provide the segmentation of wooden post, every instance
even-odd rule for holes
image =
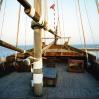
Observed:
[[[31,9],[31,5],[26,1],[28,0],[16,0],[22,5],[24,5],[22,6],[26,8],[24,9]]]
[[[57,30],[58,26],[56,26],[56,35],[54,35],[55,39],[54,44],[56,45],[57,44],[57,40],[58,40],[57,36],[56,36],[58,32]]]
[[[41,37],[42,33],[41,34],[42,30],[41,28],[36,28],[38,29],[34,29],[34,56],[37,60],[34,62],[33,71],[33,80],[34,88],[33,86],[34,90],[34,94],[37,96],[41,96],[42,95],[43,85],[43,79],[42,64],[42,41]],[[41,16],[41,0],[34,0],[34,7],[37,13]]]
[[[98,15],[99,13],[99,4],[98,0],[96,0],[96,4]]]

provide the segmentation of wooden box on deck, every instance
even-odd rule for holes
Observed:
[[[49,87],[53,87],[56,86],[57,80],[57,73],[56,69],[51,67],[46,67],[48,68],[44,68],[43,73],[44,74],[43,81],[43,85],[46,87],[51,86]]]
[[[84,72],[84,60],[80,60],[70,59],[68,61],[67,71],[70,72],[80,72],[78,73],[83,72]]]

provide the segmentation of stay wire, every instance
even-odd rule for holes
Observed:
[[[92,36],[94,48],[96,48],[95,43],[95,39],[93,33],[92,27],[90,21],[87,8],[85,0],[84,1],[84,3],[86,14],[89,26],[91,34],[93,34],[90,36]]]
[[[79,39],[82,45],[83,45],[82,42],[81,34],[80,30],[79,21],[78,17],[79,19],[78,12],[77,5],[75,0],[73,0],[75,5],[76,15],[77,25],[78,29],[78,33],[80,33],[80,38]]]
[[[65,37],[64,23],[63,13],[63,9],[62,0],[61,1],[60,5],[61,3],[61,10],[62,20],[63,32],[63,36]],[[65,42],[65,38],[63,41]]]
[[[48,26],[48,1],[46,0],[44,0],[44,7],[45,5],[44,14],[44,18],[47,23]],[[46,35],[45,34],[48,32],[44,30],[44,38]],[[44,41],[46,45],[46,38]]]
[[[59,3],[58,2],[60,1],[57,0],[57,17],[58,15],[57,24],[57,32],[59,32],[60,34],[61,37],[61,33],[60,23],[59,10]],[[61,45],[61,50],[59,49],[61,52],[61,57],[62,55],[62,47]],[[62,38],[60,40],[62,45]]]
[[[18,17],[17,30],[16,43],[16,47],[18,47],[19,34],[20,24],[20,20],[21,8],[21,3],[19,6]],[[15,61],[17,57],[17,51],[15,55]]]
[[[1,40],[3,34],[3,30],[5,19],[6,6],[6,0],[5,3],[4,10],[2,23],[1,26],[1,28],[0,39]]]
[[[25,51],[27,47],[26,44],[27,46],[26,42],[27,44],[26,32],[27,34],[27,28],[26,30],[27,24],[27,17],[26,15],[25,26]]]
[[[78,5],[80,17],[81,25],[83,35],[84,43],[85,52],[86,52],[87,64],[88,66],[88,59],[89,61],[88,56],[88,54],[86,42],[85,34],[83,24],[81,11],[79,0],[78,1]]]

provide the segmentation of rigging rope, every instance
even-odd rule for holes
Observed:
[[[60,23],[59,12],[59,6],[58,8],[59,4],[58,6],[58,0],[57,1],[57,13],[58,17],[57,22],[58,33],[59,31],[61,36],[60,27]]]
[[[17,31],[16,44],[16,48],[18,45],[19,32],[20,20],[20,15],[21,9],[21,5],[19,5],[19,7],[18,18]]]
[[[45,6],[44,13],[44,18],[47,23],[48,26],[48,4],[47,0],[44,0],[44,8]],[[45,35],[47,31],[44,31],[44,38],[45,36]],[[46,38],[44,41],[46,45]]]
[[[56,22],[56,7],[54,7],[54,32],[56,29],[56,25],[55,27],[56,23],[55,20]],[[55,0],[54,3],[55,5]]]
[[[91,34],[92,34],[93,42],[94,48],[96,48],[95,43],[95,41],[92,28],[91,25],[89,18],[89,17],[86,4],[85,0],[84,1],[84,3],[86,14],[89,26]]]
[[[59,7],[58,0],[57,1],[57,17],[58,15],[57,24],[57,32],[60,32],[60,37],[61,35],[60,23],[59,13],[59,9],[58,5]],[[58,50],[61,50],[61,54],[60,54],[62,57],[62,47],[61,45],[61,49]],[[62,39],[60,39],[61,44],[62,43]]]
[[[25,51],[26,49],[26,42],[27,41],[26,38],[27,40],[26,35],[27,29],[26,31],[27,23],[27,15],[26,17],[25,28]]]
[[[83,35],[84,43],[85,52],[86,52],[87,64],[88,66],[88,57],[87,48],[85,35],[83,24],[82,18],[80,5],[79,0],[78,1],[78,5],[80,17],[81,25]]]
[[[21,8],[21,3],[19,6],[18,17],[17,30],[16,43],[16,48],[18,45],[19,33],[20,20]],[[15,55],[15,61],[17,57],[17,51]]]
[[[60,23],[59,10],[59,6],[58,8],[59,5],[58,0],[57,1],[57,17],[58,15],[57,22],[57,32],[60,33],[59,35],[61,36],[61,32]]]
[[[3,33],[3,30],[5,19],[6,5],[6,0],[5,2],[3,15],[3,19],[2,21],[1,28],[0,39],[0,41]],[[1,54],[2,52],[3,58],[4,56],[6,60],[6,56],[4,55],[4,51],[0,50]],[[3,0],[1,0],[0,5],[0,9],[1,11],[1,7]],[[3,64],[3,68],[5,64],[5,63],[4,61]]]
[[[79,16],[78,16],[77,5],[76,5],[76,1],[75,0],[73,0],[75,5],[75,10],[76,10],[76,20],[77,20],[78,33],[80,33],[80,38],[79,37],[80,40],[82,45],[82,38],[81,38],[80,26],[79,26],[79,20],[78,20]],[[79,34],[78,35],[79,35]]]
[[[55,1],[55,0],[54,1],[54,3],[50,6],[50,10],[51,8],[54,12],[53,11],[54,19],[54,32],[56,27],[55,28],[56,23],[55,25],[56,21],[55,23],[56,19],[56,10],[55,6],[56,8]]]
[[[56,32],[56,36],[55,34],[54,39],[55,37],[54,44],[58,43],[57,42],[57,35],[56,37],[57,34],[57,26],[58,24],[56,22],[56,5],[57,5],[55,1],[55,0],[54,1],[54,3],[50,8],[54,10],[53,15],[54,13],[54,31]]]
[[[2,22],[1,27],[0,39],[0,41],[3,33],[3,30],[5,18],[6,6],[6,2],[5,0],[5,5],[4,9],[3,18]]]
[[[63,31],[63,35],[65,38],[65,33],[64,24],[63,11],[63,9],[62,0],[60,1],[61,3],[60,2],[61,6],[61,10],[62,20],[62,26],[63,28],[62,27]],[[65,39],[61,40],[64,42],[65,42]]]

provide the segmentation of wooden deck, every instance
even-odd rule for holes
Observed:
[[[84,98],[94,98],[92,97],[97,98],[95,97],[99,98],[99,82],[98,82],[89,74],[87,72],[83,73],[71,73],[66,71],[66,64],[62,63],[56,63],[56,68],[58,72],[58,81],[56,87],[44,87],[43,96],[43,98],[47,97],[50,98],[73,98],[77,97]],[[32,78],[32,74],[30,73],[25,73],[27,72],[21,73],[19,73],[15,72],[11,74],[4,77],[0,79],[0,98],[29,98],[34,97],[33,94],[30,84],[30,82]]]

